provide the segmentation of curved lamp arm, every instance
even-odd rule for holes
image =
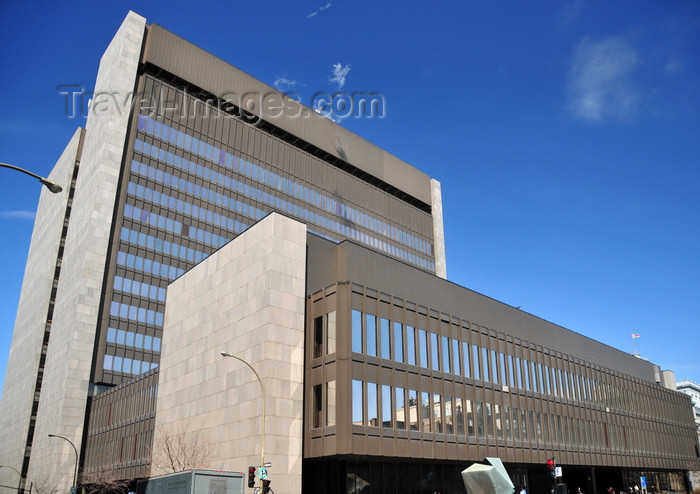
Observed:
[[[46,186],[52,193],[58,193],[63,190],[62,186],[44,177],[42,177],[29,171],[19,167],[12,165],[4,163],[0,163],[0,167],[9,168],[14,170],[19,171],[39,180],[42,184]]]
[[[72,441],[62,436],[53,434],[49,434],[48,437],[51,438],[58,438],[62,439],[66,441],[73,447],[75,454],[76,461],[75,462],[74,477],[73,486],[77,488],[77,479],[78,457],[78,453],[76,448]]]

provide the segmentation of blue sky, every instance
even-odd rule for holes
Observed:
[[[449,280],[472,289],[627,352],[632,351],[632,332],[641,336],[633,342],[640,353],[663,368],[700,383],[700,255],[700,4],[694,1],[450,2],[385,2],[308,0],[296,2],[221,2],[220,6],[179,2],[104,2],[98,9],[94,3],[3,2],[0,7],[0,64],[4,73],[0,113],[0,159],[46,176],[82,118],[66,116],[66,97],[56,89],[62,85],[93,86],[99,58],[130,8],[269,84],[293,91],[308,105],[317,92],[379,92],[387,105],[383,118],[345,118],[339,123],[442,182]],[[0,169],[3,176],[0,198],[0,225],[4,241],[0,246],[0,380],[4,373],[40,184],[18,173]]]

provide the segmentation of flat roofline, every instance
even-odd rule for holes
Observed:
[[[432,215],[432,206],[382,180],[336,156],[331,154],[271,123],[262,119],[257,119],[252,125],[263,130],[272,135],[358,178],[427,213]],[[180,77],[150,63],[147,62],[141,66],[140,72],[150,74],[174,86],[185,90],[188,94],[205,102],[213,101],[216,107],[231,115],[231,118],[237,118],[246,121],[238,116],[241,109],[228,103],[218,96],[185,80]]]
[[[253,109],[252,113],[285,132],[326,153],[335,160],[339,160],[374,178],[410,198],[429,207],[431,203],[430,177],[426,174],[338,124],[319,114],[239,69],[156,24],[151,24],[148,28],[141,63],[157,67],[213,95],[225,99],[234,94],[240,97],[245,95],[272,96],[283,102],[303,106],[303,113],[289,116],[282,112],[274,119]]]
[[[322,265],[308,268],[308,295],[337,282],[350,282],[385,293],[428,308],[441,314],[467,321],[489,331],[498,333],[577,359],[651,383],[656,383],[654,376],[656,365],[577,332],[445,279],[424,271],[348,240],[336,244],[308,232],[307,237],[310,252],[309,258]]]

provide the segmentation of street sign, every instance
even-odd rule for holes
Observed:
[[[557,477],[561,477],[563,476],[563,472],[562,467],[558,466],[556,467],[555,468],[555,476]]]
[[[260,494],[260,489],[259,487],[255,487],[254,490],[254,494]]]
[[[267,469],[264,467],[260,467],[258,470],[258,475],[261,481],[267,477]]]
[[[646,489],[647,485],[646,484],[646,477],[642,476],[640,478],[641,489]]]
[[[265,462],[262,467],[269,468],[273,465],[272,464],[271,462]]]

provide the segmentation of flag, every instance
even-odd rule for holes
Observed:
[[[640,336],[640,335],[636,333],[632,333],[632,338],[639,338]]]

